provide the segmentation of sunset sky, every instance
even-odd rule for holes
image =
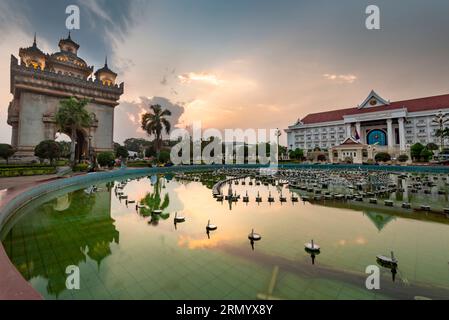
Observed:
[[[107,53],[110,68],[119,73],[119,82],[125,81],[125,92],[116,111],[115,140],[120,142],[129,137],[145,137],[139,126],[139,118],[149,104],[158,103],[174,112],[173,121],[179,127],[185,127],[195,120],[201,120],[204,128],[285,128],[309,113],[358,106],[372,89],[390,101],[449,93],[449,0],[362,1],[358,0],[327,1],[313,0],[308,1],[222,0],[163,0],[157,1],[129,0],[0,0],[0,141],[10,143],[10,127],[6,124],[7,106],[12,97],[9,91],[9,66],[11,53],[17,56],[19,48],[31,46],[35,31],[38,38],[38,46],[45,52],[56,52],[59,39],[67,36],[65,7],[70,4],[78,4],[81,10],[81,29],[72,32],[72,38],[80,44],[79,56],[97,68],[102,67]],[[371,4],[379,5],[381,12],[381,30],[367,30],[365,26],[365,8]]]

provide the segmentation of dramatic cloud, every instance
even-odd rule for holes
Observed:
[[[87,11],[88,12],[96,16],[89,20],[89,21],[93,21],[98,20],[95,18],[99,18],[113,24],[113,21],[109,15],[103,8],[107,8],[107,3],[103,2],[102,0],[99,4],[99,1],[89,0],[78,0],[79,4],[84,7]]]
[[[35,30],[38,35],[38,45],[45,51],[54,52],[57,48],[57,41],[68,33],[64,27],[66,5],[79,4],[81,11],[81,30],[72,31],[72,37],[81,45],[80,56],[91,65],[102,66],[105,54],[109,56],[109,66],[118,73],[118,81],[126,83],[121,105],[117,108],[115,134],[117,140],[136,135],[145,136],[138,126],[143,104],[141,96],[165,97],[168,102],[183,108],[177,125],[187,126],[194,121],[201,120],[204,128],[285,128],[309,113],[357,106],[373,88],[387,99],[396,100],[447,93],[449,43],[446,36],[449,32],[448,1],[437,1],[431,6],[421,0],[408,0],[406,16],[401,2],[378,0],[378,5],[389,14],[382,19],[382,32],[373,32],[365,29],[363,4],[356,1],[337,2],[283,1],[281,5],[272,1],[215,1],[135,0],[131,1],[111,0],[0,0],[0,132],[2,141],[10,142],[10,128],[6,123],[7,106],[11,98],[9,91],[9,55],[30,44]]]
[[[353,83],[357,80],[357,76],[356,76],[352,74],[339,74],[341,75],[333,74],[324,74],[323,76],[325,79],[335,81],[335,80],[341,83]]]
[[[184,111],[184,106],[180,103],[175,103],[164,97],[140,97],[137,102],[122,101],[116,109],[115,120],[115,134],[114,141],[121,143],[128,138],[135,137],[148,138],[147,134],[141,129],[141,123],[140,123],[142,115],[149,111],[149,106],[156,104],[160,105],[165,109],[171,110],[172,115],[168,119],[172,125],[172,129],[181,126],[180,119]]]

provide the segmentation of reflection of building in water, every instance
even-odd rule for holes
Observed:
[[[66,275],[65,270],[68,265],[79,265],[83,262],[88,262],[88,258],[94,260],[99,268],[102,261],[111,254],[111,243],[119,244],[119,233],[114,224],[115,220],[111,219],[111,191],[103,187],[101,191],[90,196],[80,190],[71,194],[66,198],[60,197],[49,202],[28,213],[24,218],[17,222],[3,241],[5,249],[12,262],[27,280],[37,277],[42,277],[48,279],[47,289],[49,293],[57,296],[66,289]]]
[[[67,193],[61,196],[56,199],[56,202],[53,207],[54,210],[59,212],[67,210],[70,206],[70,195],[71,194]]]
[[[396,219],[394,216],[386,214],[375,212],[368,211],[364,211],[364,215],[366,215],[369,219],[376,227],[377,228],[379,232],[380,231],[391,221]]]

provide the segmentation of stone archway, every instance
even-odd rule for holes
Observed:
[[[82,131],[81,130],[77,130],[77,138],[75,152],[75,159],[77,162],[81,162],[83,160],[87,160],[89,155],[88,150],[88,139],[86,138],[86,134]]]
[[[89,143],[88,134],[84,131],[86,130],[77,130],[76,138],[75,153],[75,160],[76,162],[80,162],[83,160],[88,160],[89,158]],[[71,138],[72,134],[70,129],[65,130],[60,133],[66,137],[65,141],[70,142],[71,142]]]

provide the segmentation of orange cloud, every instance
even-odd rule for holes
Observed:
[[[334,81],[335,80],[339,80],[340,82],[351,83],[355,82],[357,80],[357,76],[356,76],[352,74],[339,74],[341,75],[333,74],[324,74],[323,76],[325,79]]]
[[[219,79],[215,74],[204,72],[197,73],[195,72],[189,72],[178,76],[178,78],[182,84],[189,84],[196,81],[197,82],[201,82],[217,86],[223,82],[223,80]]]

